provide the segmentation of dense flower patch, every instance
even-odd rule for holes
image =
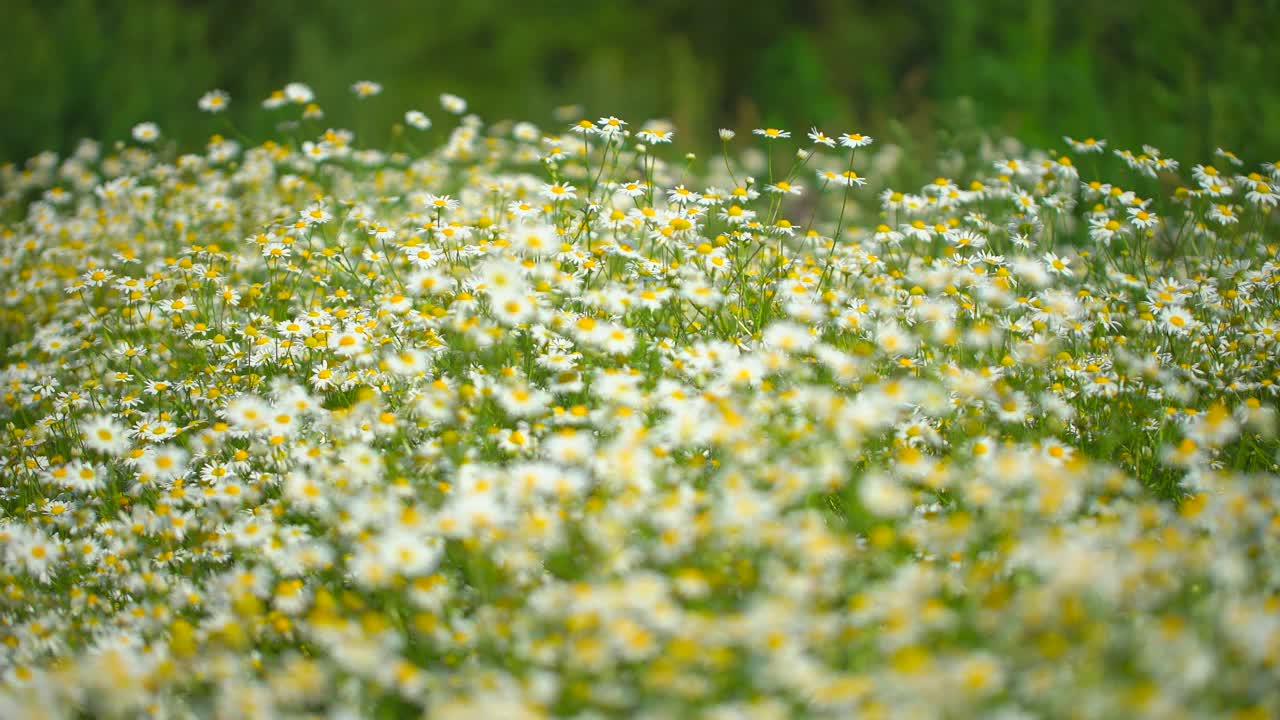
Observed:
[[[597,717],[792,718],[1273,717],[1280,713],[1280,485],[1275,435],[1280,319],[1280,244],[1273,221],[1280,164],[1248,165],[1229,152],[1189,169],[1152,148],[1114,153],[1103,140],[1067,140],[1061,154],[985,144],[915,191],[886,186],[901,153],[858,133],[722,132],[724,155],[705,160],[670,149],[676,128],[603,117],[551,131],[526,123],[483,124],[457,96],[443,96],[440,117],[412,110],[388,149],[363,148],[351,131],[328,128],[309,88],[295,83],[263,103],[285,121],[275,142],[214,137],[202,154],[180,154],[147,122],[114,148],[86,141],[68,158],[47,154],[2,171],[0,458],[0,717]],[[211,113],[233,101],[217,91],[198,102]],[[357,83],[356,97],[377,96],[377,83]]]

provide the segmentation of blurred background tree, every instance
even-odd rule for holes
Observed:
[[[1074,0],[952,0],[623,1],[391,0],[358,4],[345,0],[184,0],[123,2],[8,0],[0,27],[0,43],[10,61],[0,77],[0,159],[19,160],[45,149],[68,150],[81,138],[123,139],[136,121],[155,120],[167,135],[193,147],[224,124],[195,110],[195,100],[208,89],[223,88],[232,94],[231,118],[252,136],[265,138],[273,118],[258,105],[273,90],[295,79],[313,86],[332,126],[358,129],[378,143],[409,107],[439,117],[438,93],[457,92],[485,119],[526,119],[547,124],[554,107],[578,103],[589,118],[611,113],[634,122],[664,116],[676,122],[682,146],[695,150],[715,143],[716,127],[747,128],[765,123],[801,132],[816,123],[830,133],[850,130],[929,139],[962,121],[1056,147],[1062,134],[1107,136],[1116,148],[1151,143],[1185,160],[1204,159],[1219,145],[1242,151],[1252,161],[1280,157],[1280,43],[1270,42],[1280,23],[1280,0]],[[384,95],[357,104],[348,87],[361,78],[383,83]]]

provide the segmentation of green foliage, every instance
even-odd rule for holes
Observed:
[[[980,125],[1003,129],[1034,143],[1053,144],[1063,134],[1107,136],[1118,147],[1150,142],[1181,157],[1206,156],[1216,146],[1247,147],[1268,157],[1280,151],[1280,95],[1266,79],[1280,64],[1280,48],[1266,36],[1280,21],[1280,3],[1273,0],[1236,1],[1227,13],[1218,3],[1092,0],[1067,3],[1033,0],[858,2],[823,0],[751,4],[727,0],[584,3],[559,0],[528,5],[489,0],[460,3],[394,0],[357,6],[337,0],[278,0],[270,3],[206,0],[128,4],[71,0],[63,3],[11,3],[0,26],[0,42],[13,62],[0,77],[0,110],[7,119],[0,135],[0,157],[13,161],[46,149],[68,150],[80,137],[123,138],[136,121],[155,120],[168,136],[193,144],[226,127],[221,119],[192,123],[188,110],[203,91],[220,86],[233,94],[232,119],[252,135],[271,131],[254,108],[270,91],[294,79],[313,84],[331,122],[374,134],[366,140],[378,143],[409,106],[432,111],[439,92],[458,92],[486,117],[544,117],[556,105],[581,104],[586,115],[615,114],[640,120],[665,115],[690,132],[680,140],[693,150],[714,143],[714,126],[745,128],[765,122],[801,130],[813,123],[884,134],[892,117],[904,122],[916,137],[944,125],[955,98],[972,97]],[[379,81],[387,93],[359,107],[346,88],[359,78]]]

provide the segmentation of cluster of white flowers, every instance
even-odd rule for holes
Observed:
[[[314,91],[294,82],[262,104],[314,132],[306,142],[268,141],[251,148],[218,136],[200,153],[180,154],[147,122],[117,151],[95,143],[0,168],[0,558],[0,717],[310,717],[1080,718],[1278,717],[1280,710],[1280,484],[1275,427],[1280,374],[1280,246],[1273,217],[1280,162],[1247,172],[1229,152],[1188,172],[1153,148],[1104,154],[1105,140],[1067,140],[1068,151],[969,156],[914,193],[887,186],[899,153],[859,133],[719,132],[726,153],[707,162],[670,148],[678,132],[665,120],[634,125],[611,115],[550,132],[527,122],[488,126],[456,95],[440,96],[439,145],[413,154],[364,146],[350,130],[324,127]],[[1082,177],[1072,157],[1093,154],[1110,179]],[[231,98],[214,90],[197,104],[218,113]],[[358,99],[379,95],[382,86],[365,80],[351,87]],[[425,131],[433,122],[412,109],[404,122]]]

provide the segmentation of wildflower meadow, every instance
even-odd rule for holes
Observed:
[[[919,164],[899,147],[844,128],[720,130],[595,115],[546,125],[482,120],[455,94],[405,114],[379,147],[330,122],[311,87],[293,82],[260,103],[279,131],[271,139],[243,135],[223,111],[247,99],[212,90],[191,105],[191,120],[218,130],[202,148],[184,148],[155,123],[139,122],[130,135],[2,166],[0,184],[0,718],[604,718],[754,720],[797,718],[1271,718],[1280,716],[1280,229],[1280,166],[1239,147],[1192,159],[1075,136],[1044,150],[996,137]],[[332,102],[359,105],[382,92],[368,80]],[[890,182],[913,166],[932,180],[911,188]],[[686,133],[714,152],[686,153]]]

